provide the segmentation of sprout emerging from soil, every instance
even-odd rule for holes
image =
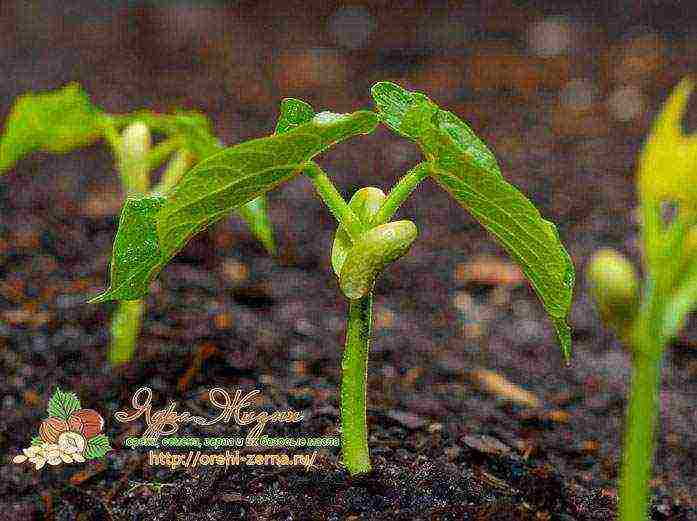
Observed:
[[[123,115],[108,114],[92,104],[86,93],[75,83],[48,93],[31,93],[21,96],[15,101],[0,138],[0,175],[14,167],[19,160],[35,152],[64,153],[103,140],[110,146],[124,197],[135,197],[163,193],[171,189],[196,160],[201,160],[222,150],[223,146],[213,134],[210,121],[200,113],[179,111],[172,114],[160,114],[148,111],[140,111]],[[133,359],[145,308],[141,300],[119,302],[112,319],[110,343],[107,358],[112,365],[117,366]],[[271,227],[267,216],[265,199],[258,198],[236,209],[254,234],[271,253],[275,247]],[[154,173],[165,164],[159,183],[153,186]],[[153,133],[165,138],[153,145]],[[109,210],[99,197],[100,211]]]
[[[649,500],[649,482],[652,472],[656,425],[659,414],[659,395],[663,354],[667,345],[679,332],[687,315],[697,307],[697,137],[683,135],[681,123],[694,83],[686,78],[673,91],[656,120],[641,154],[637,179],[641,216],[641,227],[644,280],[641,287],[632,264],[618,253],[610,250],[601,250],[594,255],[587,272],[599,313],[607,326],[614,329],[631,351],[633,368],[627,416],[620,484],[620,520],[625,521],[638,521],[646,519]],[[663,209],[669,204],[676,210],[671,218],[666,220]]]
[[[337,227],[330,260],[337,278],[337,286],[347,300],[348,314],[341,380],[342,461],[352,476],[371,471],[366,414],[367,390],[367,363],[371,337],[373,294],[376,281],[382,272],[407,253],[417,237],[417,227],[411,220],[392,220],[404,201],[427,178],[436,182],[500,241],[504,248],[522,267],[554,324],[565,357],[570,357],[570,330],[566,323],[575,278],[573,265],[552,223],[543,219],[538,210],[523,194],[505,180],[491,151],[460,118],[438,107],[426,95],[408,91],[392,83],[377,83],[371,91],[378,111],[363,110],[347,114],[317,113],[307,103],[294,99],[284,99],[274,135],[235,145],[197,163],[167,190],[159,190],[149,196],[128,198],[124,206],[114,244],[109,288],[91,302],[112,300],[137,301],[147,294],[151,281],[191,238],[230,212],[264,196],[267,192],[303,173],[336,219]],[[401,177],[387,195],[375,187],[362,188],[346,203],[329,176],[313,159],[320,153],[348,138],[373,132],[380,122],[420,147],[425,159]]]

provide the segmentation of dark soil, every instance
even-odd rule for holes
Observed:
[[[633,178],[641,142],[660,103],[677,80],[697,67],[697,45],[670,26],[671,14],[638,10],[632,15],[587,10],[571,17],[574,42],[562,59],[566,80],[548,60],[526,76],[504,76],[517,52],[525,56],[525,28],[541,15],[557,13],[542,2],[534,11],[505,6],[483,13],[457,11],[449,26],[472,26],[455,48],[444,48],[436,33],[402,31],[411,22],[433,20],[440,11],[376,9],[373,13],[380,27],[366,48],[341,54],[342,80],[328,84],[310,74],[287,78],[278,68],[293,68],[306,49],[333,45],[322,28],[335,8],[322,3],[301,31],[274,22],[302,7],[289,2],[267,9],[207,11],[172,33],[162,10],[104,12],[83,18],[48,4],[40,15],[9,1],[0,21],[1,116],[4,120],[15,95],[78,80],[110,111],[124,111],[145,105],[163,109],[178,104],[207,110],[227,143],[271,132],[281,96],[302,96],[319,106],[347,110],[369,105],[369,83],[387,77],[425,91],[471,122],[498,155],[506,177],[524,191],[557,224],[579,273],[573,314],[574,359],[566,368],[546,316],[527,284],[503,285],[501,273],[509,269],[505,255],[474,221],[433,184],[425,183],[399,214],[416,221],[421,234],[411,253],[387,272],[376,288],[376,329],[369,370],[370,445],[375,472],[354,480],[339,465],[337,449],[322,449],[314,469],[263,467],[171,471],[148,466],[145,452],[125,449],[124,438],[142,431],[116,422],[112,413],[127,407],[136,388],[151,386],[158,406],[175,399],[181,410],[204,411],[207,388],[263,390],[258,406],[269,410],[295,408],[306,413],[302,424],[267,429],[274,436],[338,436],[339,374],[346,310],[328,261],[334,222],[305,179],[297,179],[269,195],[280,253],[271,259],[234,216],[194,239],[153,284],[137,358],[118,372],[104,364],[112,305],[85,305],[105,284],[120,192],[107,152],[99,147],[61,157],[35,155],[0,181],[0,399],[2,403],[0,453],[8,455],[0,469],[1,519],[223,520],[228,519],[349,519],[606,520],[615,516],[617,469],[630,365],[628,354],[602,329],[587,296],[583,270],[589,254],[599,246],[617,247],[639,261]],[[697,413],[697,330],[693,321],[667,354],[662,392],[662,413],[653,489],[652,518],[658,520],[697,519]],[[49,396],[56,385],[77,392],[84,406],[102,411],[114,449],[103,462],[36,470],[9,462],[35,435]],[[320,160],[347,196],[363,185],[386,189],[419,158],[414,147],[382,130],[334,149]],[[619,87],[636,86],[645,109],[629,121],[617,121],[606,103]],[[584,77],[596,89],[590,105],[580,107],[560,105],[562,81]],[[475,83],[467,61],[479,48],[491,53],[486,65],[501,73],[499,83]],[[495,256],[493,279],[464,279],[463,264],[484,254]],[[622,56],[645,56],[646,34],[659,58],[622,70]],[[233,424],[191,431],[200,436],[245,434]],[[228,31],[222,19],[235,21],[236,46],[220,49]],[[507,395],[492,385],[503,378],[519,387]],[[195,37],[196,22],[210,29],[203,41]],[[280,53],[284,40],[293,53]]]

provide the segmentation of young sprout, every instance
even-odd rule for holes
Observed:
[[[13,106],[0,139],[0,174],[10,170],[22,158],[35,152],[66,153],[104,139],[108,144],[114,157],[123,192],[126,197],[141,197],[150,193],[162,194],[172,189],[194,162],[219,152],[224,148],[212,133],[209,119],[195,112],[179,112],[172,114],[159,114],[143,111],[125,115],[110,115],[93,105],[82,89],[75,83],[52,92],[24,95],[18,98]],[[134,353],[141,326],[144,304],[141,300],[120,302],[112,319],[108,359],[111,364],[117,365],[130,360]],[[273,233],[267,216],[265,199],[260,197],[237,209],[254,234],[271,253],[274,249]],[[169,160],[160,183],[151,189],[151,174]],[[154,146],[151,131],[166,137]]]
[[[660,387],[663,351],[681,328],[686,316],[697,307],[697,136],[685,136],[681,128],[681,122],[694,83],[686,78],[673,91],[658,117],[641,153],[637,179],[641,216],[641,229],[644,279],[640,293],[636,273],[629,261],[614,251],[602,250],[593,255],[587,274],[600,316],[607,326],[616,330],[620,338],[631,350],[633,368],[628,404],[619,492],[621,521],[637,521],[646,519],[649,501],[649,482],[652,472],[656,425],[659,414],[658,394]],[[667,221],[662,210],[667,202],[678,207],[673,218]]]
[[[147,294],[151,281],[192,237],[228,214],[303,173],[338,222],[331,253],[331,263],[338,280],[337,285],[348,301],[348,314],[341,380],[342,460],[351,476],[371,471],[366,414],[367,361],[371,337],[373,292],[378,275],[408,252],[417,235],[416,225],[408,220],[392,220],[401,205],[424,179],[431,178],[479,221],[494,236],[522,268],[555,326],[565,358],[570,355],[571,339],[566,320],[570,308],[574,281],[574,268],[554,225],[542,218],[538,210],[520,191],[506,182],[492,153],[464,122],[451,113],[444,111],[423,94],[410,92],[392,83],[380,82],[371,89],[378,111],[362,110],[348,114],[316,113],[308,103],[293,99],[283,100],[275,134],[229,147],[193,165],[170,191],[126,199],[113,246],[110,287],[91,301],[136,300]],[[423,152],[424,160],[401,177],[387,195],[375,187],[360,188],[347,204],[328,175],[313,159],[325,150],[356,135],[372,133],[380,121],[396,133],[415,142]]]

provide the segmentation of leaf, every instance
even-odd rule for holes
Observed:
[[[40,436],[37,436],[33,437],[30,443],[31,446],[35,446],[42,445],[44,442]]]
[[[354,211],[363,224],[368,225],[373,217],[378,211],[386,197],[384,193],[381,189],[374,187],[365,187],[355,192],[348,204],[350,208]],[[336,231],[331,253],[331,260],[333,269],[337,277],[341,274],[341,269],[348,254],[353,245],[352,241],[345,229],[341,226],[338,226]]]
[[[195,158],[197,163],[223,151],[225,147],[213,132],[213,126],[211,120],[205,115],[195,111],[181,111],[171,115],[158,115],[148,111],[141,111],[136,117],[157,130],[172,135],[180,135],[184,140],[186,150]],[[262,243],[269,253],[274,253],[275,247],[273,236],[273,230],[267,214],[266,201],[264,199],[257,201],[251,201],[236,211],[248,225],[253,235]]]
[[[109,451],[113,450],[107,437],[104,434],[100,434],[88,440],[85,449],[84,456],[86,460],[103,458]]]
[[[67,421],[72,413],[82,408],[77,395],[71,392],[63,392],[58,387],[49,400],[47,410],[49,417],[55,417]]]
[[[353,135],[369,133],[377,126],[377,118],[373,112],[359,111],[336,119],[328,123],[313,120],[282,134],[253,140],[229,148],[201,162],[187,172],[177,186],[164,197],[147,197],[127,200],[122,213],[112,255],[111,284],[108,290],[91,301],[98,302],[115,299],[133,300],[146,295],[149,284],[166,263],[197,233],[208,227],[231,211],[256,198],[295,176],[307,161],[331,146]]]
[[[8,117],[0,143],[0,173],[12,168],[20,159],[34,152],[41,151],[56,153],[66,153],[78,147],[87,145],[99,139],[103,132],[102,123],[104,115],[98,108],[92,105],[87,95],[78,84],[72,83],[56,91],[35,94],[31,93],[20,96],[15,102]]]
[[[638,169],[638,187],[642,200],[670,200],[682,202],[693,211],[697,210],[697,134],[684,135],[681,124],[691,94],[696,84],[686,77],[675,88],[663,106],[656,120],[640,155]]]
[[[212,134],[212,125],[209,119],[198,113],[176,115],[175,126],[187,141],[188,148],[200,161],[224,150],[224,145]],[[272,225],[268,217],[266,198],[262,196],[238,208],[237,212],[248,225],[252,233],[264,246],[267,251],[272,254],[276,251]]]
[[[261,241],[268,252],[273,254],[276,249],[272,225],[268,217],[267,201],[265,196],[259,196],[237,210],[240,215],[247,223],[254,236]],[[311,120],[314,115],[312,108],[303,101],[291,98],[287,98],[282,101],[281,108],[281,113],[276,127],[275,134],[281,134]]]
[[[575,275],[571,259],[561,243],[555,225],[543,218],[533,204],[516,188],[505,181],[492,153],[467,125],[453,114],[442,110],[423,94],[409,92],[394,84],[383,82],[375,85],[371,91],[379,110],[381,119],[391,129],[417,142],[430,162],[432,177],[484,226],[497,239],[520,266],[541,300],[555,327],[565,357],[569,358],[571,343],[570,330],[565,321],[570,309]]]
[[[114,243],[111,264],[111,287],[106,293],[90,301],[97,302],[114,299],[133,300],[147,294],[147,285],[159,270],[162,254],[157,233],[156,217],[166,201],[165,196],[148,196],[127,199],[121,213],[118,230]]]
[[[301,100],[293,98],[286,98],[282,100],[279,118],[276,125],[275,134],[282,134],[302,124],[310,122],[316,113],[309,104]]]

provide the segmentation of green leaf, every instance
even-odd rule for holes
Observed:
[[[164,196],[140,197],[128,198],[124,204],[119,221],[119,225],[113,248],[110,273],[111,283],[110,289],[106,293],[95,298],[90,302],[96,302],[114,299],[133,300],[139,298],[147,293],[147,285],[161,268],[162,256],[158,240],[156,217],[166,201]]]
[[[0,140],[0,173],[12,168],[20,159],[34,152],[41,151],[56,153],[66,153],[78,147],[87,145],[99,139],[103,133],[102,123],[104,116],[102,112],[90,102],[89,98],[79,85],[73,83],[56,91],[35,94],[31,93],[20,96],[13,106],[6,122],[3,134]]]
[[[40,436],[36,436],[34,437],[33,437],[30,443],[31,447],[32,446],[42,445],[44,442],[41,438]]]
[[[160,115],[147,111],[138,112],[136,117],[156,130],[172,135],[177,135],[183,138],[186,150],[199,162],[221,152],[225,148],[221,141],[214,135],[212,121],[205,115],[195,111],[181,111],[171,115]],[[275,253],[275,245],[273,237],[273,230],[266,209],[266,201],[264,199],[257,201],[252,201],[236,211],[248,225],[253,235],[262,243],[269,253]]]
[[[245,220],[254,236],[261,241],[268,252],[273,254],[276,250],[272,224],[268,216],[268,206],[265,196],[260,196],[241,207],[238,211],[239,215]],[[278,135],[310,121],[314,117],[314,112],[309,104],[297,99],[287,98],[281,102],[281,111],[275,132]]]
[[[200,160],[203,160],[219,152],[224,148],[222,142],[214,135],[212,121],[204,115],[197,112],[180,112],[171,117],[171,124],[174,131],[184,137],[186,144],[188,150]]]
[[[146,295],[149,284],[166,263],[195,235],[227,214],[297,175],[306,162],[333,145],[354,135],[371,133],[377,125],[376,114],[368,111],[360,111],[328,121],[315,119],[282,134],[253,140],[229,148],[201,162],[187,172],[177,186],[164,197],[147,197],[127,200],[122,213],[112,255],[111,284],[108,290],[91,301],[98,302],[115,299],[133,300]]]
[[[301,100],[293,98],[286,98],[282,100],[279,118],[276,125],[275,134],[281,134],[298,126],[307,123],[311,121],[315,114],[313,108],[307,103]]]
[[[569,358],[571,343],[570,330],[566,322],[571,304],[575,273],[570,257],[561,243],[555,225],[543,218],[533,204],[516,188],[505,181],[492,153],[467,125],[453,114],[442,110],[423,94],[410,92],[392,83],[383,82],[375,85],[371,91],[383,122],[394,131],[417,142],[430,162],[432,177],[484,226],[497,239],[520,266],[541,300],[555,327],[565,357]]]
[[[639,158],[638,171],[638,187],[642,201],[657,201],[668,200],[681,202],[684,207],[697,211],[697,134],[687,135],[682,130],[682,120],[695,85],[691,79],[685,78],[675,88],[663,106],[655,121]]]
[[[201,161],[224,150],[224,146],[213,133],[212,124],[208,118],[198,113],[179,114],[174,119],[176,130],[185,137],[188,149]],[[240,207],[237,212],[248,225],[252,233],[264,246],[267,251],[272,254],[276,251],[272,225],[268,217],[266,198],[262,196]]]
[[[55,417],[67,421],[72,413],[80,409],[81,409],[81,404],[76,394],[71,392],[63,392],[58,387],[51,397],[49,401],[47,410],[49,417]]]
[[[363,224],[368,225],[375,214],[377,213],[386,197],[384,193],[381,189],[374,187],[365,187],[355,192],[348,204]],[[331,253],[331,260],[333,269],[337,277],[341,274],[341,269],[348,254],[353,245],[353,243],[349,235],[342,226],[338,226],[336,231]]]
[[[88,440],[85,448],[84,455],[85,459],[87,460],[103,458],[112,448],[107,437],[104,434],[100,434]]]

